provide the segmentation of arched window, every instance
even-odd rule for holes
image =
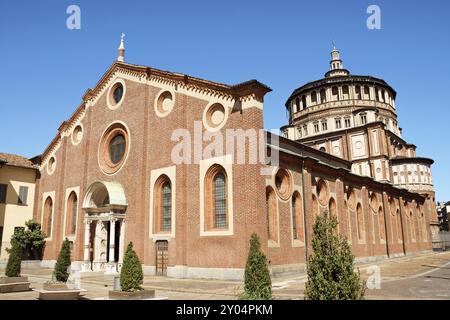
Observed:
[[[313,104],[317,104],[317,95],[316,91],[312,91],[311,96],[311,103]]]
[[[306,96],[303,95],[302,98],[302,107],[304,110],[307,106],[306,100]]]
[[[292,197],[292,225],[293,239],[295,240],[299,240],[303,241],[303,226],[302,205],[301,198],[299,193],[297,192],[296,191]]]
[[[78,199],[76,194],[73,190],[69,196],[67,201],[66,212],[66,235],[74,235],[76,234],[76,230],[78,213]]]
[[[300,99],[297,97],[295,100],[294,112],[298,112],[300,109]]]
[[[346,85],[345,84],[342,88],[342,92],[343,98],[344,100],[348,100],[349,98],[349,87]]]
[[[170,179],[166,175],[162,175],[155,181],[154,192],[154,221],[153,219],[154,231],[156,233],[166,233],[171,231],[172,227],[172,187]]]
[[[43,231],[46,233],[47,237],[51,237],[52,232],[52,228],[53,202],[52,197],[48,196],[45,201],[44,205],[43,222]]]
[[[270,187],[266,187],[266,201],[267,219],[267,223],[268,239],[274,241],[274,242],[278,242],[278,224],[276,203],[276,199],[274,190]]]
[[[369,100],[370,98],[370,90],[368,86],[364,86],[364,97],[362,97],[366,100]]]
[[[226,176],[221,172],[214,177],[214,186],[215,208],[214,206],[215,214],[215,228],[227,228],[227,216],[226,181]]]
[[[320,101],[321,103],[325,103],[327,101],[326,97],[326,93],[325,89],[321,89],[323,90],[320,90]]]
[[[354,88],[354,99],[361,99],[361,90],[360,86],[356,85]]]
[[[221,166],[216,164],[210,167],[205,176],[205,196],[206,204],[205,202],[206,214],[205,220],[206,226],[205,230],[218,229],[227,229],[229,225],[228,198],[228,178],[225,169]]]
[[[385,224],[384,215],[383,211],[381,206],[380,205],[378,212],[378,214],[379,236],[381,240],[386,240]]]
[[[357,231],[358,239],[363,241],[365,233],[364,230],[364,225],[363,216],[362,207],[360,203],[357,204],[356,213],[357,227]]]
[[[332,87],[332,100],[339,100],[339,96],[338,87]]]

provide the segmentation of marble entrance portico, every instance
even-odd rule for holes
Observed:
[[[87,191],[83,203],[83,209],[85,213],[84,254],[82,271],[105,271],[106,274],[113,274],[119,272],[123,258],[125,227],[125,221],[127,204],[124,190],[121,184],[116,182],[109,182],[99,181],[92,184]]]

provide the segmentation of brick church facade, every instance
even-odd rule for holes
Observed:
[[[395,130],[386,133],[385,125],[376,118],[352,129],[367,133],[354,141],[371,141],[371,153],[356,160],[347,154],[335,153],[322,149],[322,144],[332,147],[332,139],[308,139],[303,141],[292,135],[298,124],[291,119],[282,136],[264,132],[263,126],[263,96],[272,90],[258,81],[252,80],[232,86],[124,62],[123,38],[118,58],[93,88],[88,90],[73,115],[58,128],[58,133],[40,157],[40,176],[36,184],[34,219],[41,222],[47,237],[43,264],[54,264],[63,239],[67,237],[73,245],[72,260],[85,271],[116,272],[120,267],[126,245],[132,241],[146,273],[176,277],[242,279],[251,233],[257,232],[274,273],[302,268],[311,248],[312,225],[317,214],[326,210],[339,219],[339,232],[348,237],[354,254],[360,259],[391,257],[431,249],[432,231],[436,218],[431,177],[426,189],[409,188],[390,179],[394,165],[399,168],[412,163],[406,156],[384,157],[392,147],[385,142],[393,140],[415,150],[411,145],[406,145]],[[229,134],[246,133],[243,145],[216,144],[211,148],[211,142]],[[278,155],[277,162],[251,161],[257,144],[265,155]],[[355,163],[372,163],[374,173],[380,164],[381,177],[355,170]],[[418,157],[413,164],[429,167],[433,161]],[[391,137],[376,140],[378,153],[374,154],[372,127],[378,137]],[[294,93],[287,104],[288,110],[297,99]],[[338,139],[350,133],[347,129]],[[244,157],[244,163],[235,160]]]

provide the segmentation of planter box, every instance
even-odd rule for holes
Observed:
[[[69,290],[66,283],[44,283],[43,286],[43,290],[50,291],[56,291],[65,290]]]
[[[14,292],[29,291],[30,282],[28,281],[28,277],[0,277],[0,293],[7,293]]]
[[[81,292],[85,292],[88,290],[82,289],[68,289],[66,288],[65,290],[61,289],[48,290],[42,289],[32,289],[35,291],[39,293],[39,300],[76,300],[80,298],[80,294]]]
[[[132,292],[119,291],[113,290],[114,291],[109,291],[108,298],[112,300],[134,300],[151,299],[155,297],[155,290],[143,290]]]

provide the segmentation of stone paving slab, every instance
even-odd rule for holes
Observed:
[[[367,279],[370,274],[366,272],[370,266],[377,265],[380,269],[382,281],[380,290],[366,290],[366,299],[450,299],[450,252],[429,252],[424,254],[384,260],[358,265],[363,279]],[[144,276],[144,287],[156,290],[156,297],[167,297],[171,300],[188,300],[192,299],[205,300],[229,300],[236,299],[243,290],[243,282],[239,281],[208,280],[200,279],[178,279],[155,276]],[[307,275],[303,272],[288,274],[272,278],[274,298],[279,299],[303,299],[303,293]],[[114,276],[100,273],[82,273],[81,278],[82,288],[87,290],[82,299],[100,299],[108,296],[108,291],[113,289]],[[31,283],[31,288],[42,288],[43,283],[51,279],[52,270],[41,268],[24,268],[22,272],[24,276],[28,276]],[[37,299],[37,293],[33,291],[16,293],[0,294],[0,300],[32,300]]]

